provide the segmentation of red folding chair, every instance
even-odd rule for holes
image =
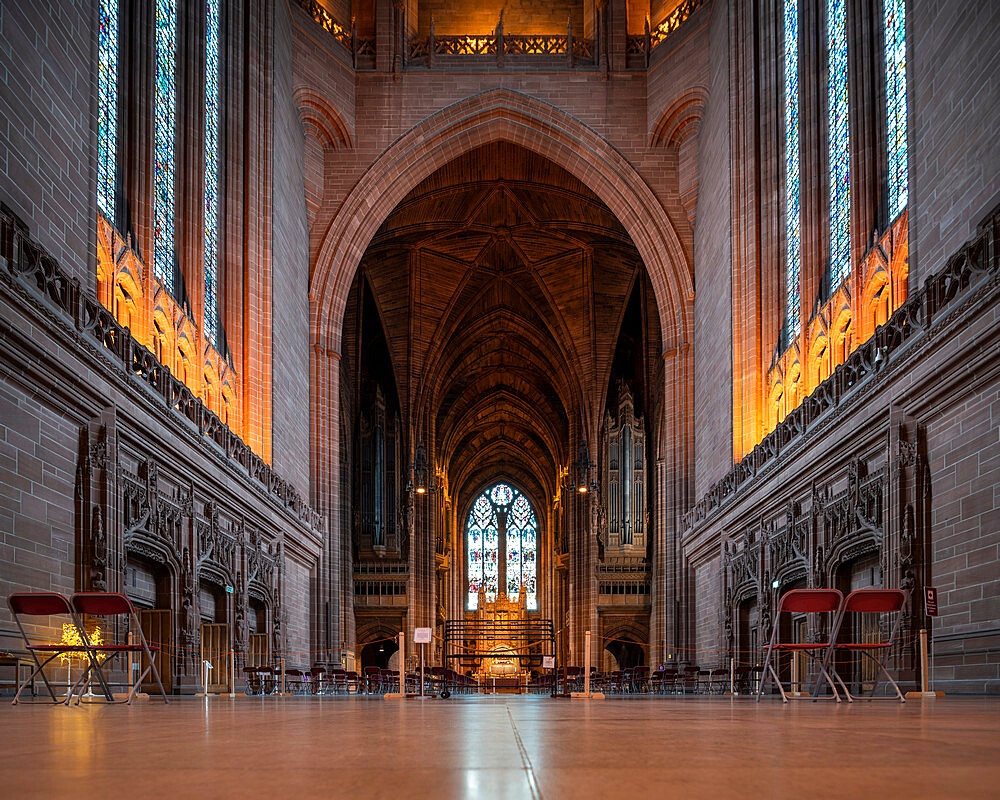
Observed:
[[[153,654],[158,648],[149,646],[140,625],[136,611],[130,600],[123,594],[115,593],[84,592],[74,594],[70,599],[73,609],[80,618],[84,615],[106,617],[125,616],[139,640],[139,644],[103,644],[90,647],[96,655],[81,678],[81,684],[91,671],[97,676],[102,686],[108,686],[102,669],[118,654],[136,653],[146,655],[147,666],[132,684],[125,700],[115,701],[108,695],[109,702],[122,702],[130,704],[146,676],[151,673],[155,679],[165,703],[169,702],[154,661]],[[99,659],[100,654],[106,654],[104,660]],[[133,676],[127,676],[127,683]]]
[[[850,593],[844,601],[836,621],[830,643],[823,661],[823,668],[828,670],[837,650],[859,653],[877,666],[876,678],[869,700],[873,699],[884,675],[892,685],[901,703],[905,703],[905,698],[898,685],[885,668],[885,662],[894,643],[902,617],[902,610],[906,601],[906,593],[901,590],[869,589],[858,589]],[[846,614],[896,614],[895,621],[886,639],[873,642],[837,642]],[[849,700],[854,700],[834,664],[833,673]],[[881,653],[878,658],[872,653]],[[819,690],[817,685],[813,693]]]
[[[245,694],[248,696],[263,695],[263,682],[257,666],[243,666],[243,671],[245,683]]]
[[[64,703],[68,705],[73,692],[79,682],[67,687],[67,695],[65,699],[57,697],[44,671],[45,666],[61,655],[69,654],[77,656],[86,655],[89,663],[94,663],[97,657],[92,647],[89,646],[89,639],[70,603],[63,595],[56,593],[16,593],[10,595],[7,600],[11,612],[24,641],[26,649],[31,655],[35,664],[35,669],[25,681],[19,684],[12,704],[17,704],[22,691],[37,675],[41,676],[54,704]],[[20,616],[64,616],[69,616],[82,644],[53,643],[49,644],[33,644],[25,631]],[[112,696],[110,689],[101,675],[99,680],[106,697],[110,700]],[[38,660],[40,655],[47,656],[43,661]]]
[[[649,672],[651,668],[647,665],[633,667],[632,678],[632,685],[637,693],[648,692],[650,688],[649,681]]]
[[[831,642],[779,642],[780,619],[782,614],[804,613],[808,614],[825,613],[830,614],[830,629],[832,630],[843,600],[843,594],[837,589],[797,589],[788,591],[781,598],[772,623],[772,634],[766,653],[757,692],[758,703],[769,678],[773,678],[781,694],[783,702],[787,703],[789,699],[781,683],[780,678],[771,657],[780,652],[799,652],[812,659],[820,666],[820,676],[825,677],[833,691],[833,698],[838,704],[841,700],[834,683],[825,666],[825,659],[819,656],[818,652],[826,653]],[[816,699],[820,677],[817,677],[817,684],[810,699]]]

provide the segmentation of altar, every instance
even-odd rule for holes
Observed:
[[[462,671],[475,677],[484,692],[519,693],[525,691],[531,672],[541,668],[543,656],[554,656],[556,645],[552,620],[529,619],[525,592],[523,586],[516,599],[509,598],[506,593],[500,591],[494,601],[488,601],[485,592],[480,589],[476,611],[469,612],[464,619],[446,621],[445,626],[445,658],[457,662]]]
[[[505,592],[500,592],[492,603],[487,601],[485,592],[481,587],[475,614],[477,621],[485,624],[481,626],[482,636],[476,640],[475,649],[489,654],[488,658],[482,659],[475,675],[485,691],[520,693],[526,685],[530,671],[519,657],[526,654],[519,649],[526,643],[517,641],[519,637],[515,634],[527,621],[526,595],[522,587],[516,600],[510,599]]]

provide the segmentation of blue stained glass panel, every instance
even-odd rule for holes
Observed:
[[[785,172],[786,300],[786,313],[789,338],[797,336],[800,331],[800,268],[801,264],[800,217],[799,132],[798,0],[785,0],[784,5],[784,150]]]
[[[118,65],[118,0],[101,0],[99,11],[98,73],[98,155],[97,198],[99,211],[110,221],[114,221],[114,213],[116,182]]]
[[[887,116],[887,152],[889,211],[890,219],[895,219],[907,205],[908,193],[907,107],[905,18],[905,0],[884,0],[885,33],[885,57]]]
[[[206,340],[217,346],[219,229],[219,168],[220,76],[219,72],[220,22],[220,0],[206,0],[206,26],[205,88],[204,199],[204,244],[203,253],[204,275],[203,330]]]
[[[836,289],[850,274],[850,151],[846,14],[846,0],[829,0],[827,24],[828,76],[828,127],[830,262],[832,287]]]
[[[153,157],[154,163],[153,187],[154,191],[154,242],[153,267],[155,276],[167,289],[173,289],[175,181],[176,55],[176,8],[174,0],[155,0],[154,137]]]

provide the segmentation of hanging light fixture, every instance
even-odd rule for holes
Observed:
[[[414,461],[411,467],[411,478],[407,489],[421,495],[434,492],[435,488],[430,471],[426,450],[423,444],[418,444],[416,448]]]
[[[433,493],[435,489],[430,471],[426,448],[419,442],[416,446],[414,460],[410,468],[411,477],[407,489],[421,495]],[[422,331],[422,273],[419,257],[415,265],[417,294],[415,302],[415,308],[417,327],[417,341],[419,346],[423,348]]]
[[[595,465],[590,459],[586,439],[581,439],[579,443],[577,458],[570,472],[570,489],[575,489],[580,494],[586,494],[590,492],[595,492],[599,489],[596,480],[591,476],[591,471]]]

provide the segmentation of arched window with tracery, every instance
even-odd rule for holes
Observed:
[[[494,602],[502,586],[509,598],[516,598],[524,586],[528,610],[537,610],[537,586],[536,571],[538,527],[535,513],[529,501],[520,491],[505,483],[497,483],[483,492],[474,502],[468,516],[466,527],[467,568],[468,580],[468,610],[477,609],[479,590],[483,588],[487,602]]]

